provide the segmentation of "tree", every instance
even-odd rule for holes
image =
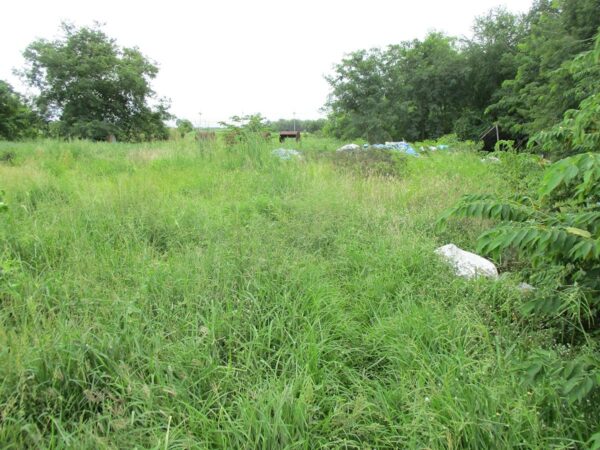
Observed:
[[[177,119],[176,122],[177,129],[180,134],[181,137],[183,137],[188,133],[193,131],[194,127],[191,121],[187,119]]]
[[[218,124],[230,130],[239,130],[251,133],[257,133],[266,132],[271,130],[270,126],[264,117],[259,113],[249,115],[241,116],[234,115],[230,119],[232,123],[222,121]]]
[[[505,130],[510,131],[514,136],[528,137],[561,121],[564,113],[575,107],[590,94],[579,89],[568,66],[575,56],[590,49],[593,44],[593,38],[600,25],[600,0],[538,0],[525,19],[527,34],[520,46],[516,58],[518,68],[515,76],[505,81],[494,103],[488,107],[487,111],[490,116],[495,118]]]
[[[353,53],[335,66],[335,74],[326,78],[332,89],[325,107],[329,110],[332,131],[335,136],[345,138],[364,137],[371,141],[389,140],[391,136],[387,128],[388,121],[386,117],[385,83],[383,69],[382,51],[376,50],[361,50]]]
[[[518,50],[518,46],[527,33],[522,15],[513,14],[502,8],[497,8],[489,11],[486,15],[476,18],[473,28],[473,37],[465,42],[464,52],[467,66],[465,95],[467,104],[454,123],[454,131],[461,139],[477,139],[488,128],[494,119],[485,115],[485,109],[494,99],[504,80],[511,79],[516,75],[518,64],[516,57]]]
[[[439,33],[430,33],[423,41],[415,40],[391,46],[384,50],[373,49],[354,52],[335,66],[335,73],[327,79],[332,89],[326,106],[329,111],[330,127],[335,135],[346,138],[364,137],[371,142],[405,138],[412,140],[441,136],[452,131],[454,119],[461,113],[466,101],[466,67],[464,55],[460,51],[457,40]]]
[[[230,146],[240,142],[247,142],[248,140],[257,138],[266,139],[270,136],[271,126],[260,113],[250,115],[240,116],[235,115],[230,118],[231,122],[219,122],[220,125],[226,128],[225,139],[226,144]]]
[[[20,95],[14,91],[10,85],[4,81],[0,80],[0,139],[15,140],[27,137],[31,137],[35,135],[37,131],[36,127],[37,123],[37,119],[35,115],[29,107],[25,103]]]
[[[578,109],[570,109],[565,112],[563,120],[550,129],[541,131],[532,137],[529,142],[529,147],[552,157],[569,155],[579,153],[599,151],[600,145],[600,33],[596,36],[594,49],[583,53],[574,58],[570,63],[564,66],[568,69],[575,82],[574,88],[583,95],[588,95],[579,105]]]
[[[498,123],[505,137],[521,141],[560,122],[565,112],[575,108],[588,97],[596,92],[597,68],[591,67],[584,73],[573,69],[571,62],[577,55],[590,50],[600,23],[600,0],[537,0],[526,15],[517,15],[500,8],[476,19],[471,40],[461,40],[438,33],[431,33],[423,40],[406,41],[383,49],[359,50],[349,55],[335,66],[333,75],[327,77],[331,90],[326,106],[329,116],[328,131],[340,138],[364,137],[371,142],[393,139],[422,140],[455,131],[461,138],[475,139],[492,123]]]
[[[293,130],[295,125],[296,131],[306,131],[312,133],[314,133],[322,131],[326,123],[326,119],[315,119],[313,120],[309,119],[305,120],[297,119],[279,119],[273,122],[269,122],[269,124],[274,130],[278,131]]]
[[[64,35],[61,39],[50,41],[39,39],[30,44],[23,53],[28,65],[22,72],[24,79],[33,87],[40,90],[35,102],[48,120],[57,120],[59,132],[62,136],[93,139],[103,139],[112,134],[120,140],[145,140],[168,137],[168,133],[163,121],[169,117],[165,100],[159,100],[153,108],[148,104],[156,96],[149,83],[158,73],[158,67],[151,62],[136,48],[121,48],[101,30],[99,25],[79,28],[63,23],[62,30]]]
[[[419,139],[434,138],[452,132],[454,122],[467,103],[467,80],[468,66],[457,40],[439,33],[431,33],[422,41],[415,40],[408,45],[391,47],[387,53],[391,53],[390,63],[394,82],[389,100],[405,97],[399,112],[394,115],[397,119],[394,124],[402,124],[402,128],[397,126],[392,130],[395,138]]]

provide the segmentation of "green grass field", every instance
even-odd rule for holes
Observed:
[[[505,276],[500,281],[459,279],[432,252],[437,246],[451,242],[470,250],[483,224],[460,221],[441,234],[434,227],[435,219],[464,192],[502,192],[513,188],[496,165],[482,163],[478,154],[466,151],[446,152],[400,161],[396,176],[367,176],[326,156],[340,143],[314,138],[299,144],[306,156],[303,160],[281,161],[269,154],[278,143],[242,145],[232,149],[181,141],[131,145],[48,141],[0,144],[0,155],[11,153],[10,161],[0,162],[0,184],[8,210],[0,215],[0,448],[245,448],[249,449],[382,448],[478,449],[515,448],[578,448],[597,429],[598,415],[586,417],[580,407],[566,404],[547,384],[523,385],[519,372],[524,357],[546,344],[547,336],[514,313],[522,294],[515,288],[519,277]]]

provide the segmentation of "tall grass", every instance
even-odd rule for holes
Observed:
[[[594,430],[599,416],[581,417],[581,411],[564,403],[544,383],[528,388],[519,381],[518,364],[546,338],[515,317],[511,308],[521,300],[514,279],[465,281],[456,277],[432,252],[448,238],[466,246],[480,230],[473,224],[436,236],[433,225],[440,213],[464,193],[507,189],[502,177],[472,153],[437,154],[408,160],[400,177],[365,176],[317,156],[338,143],[312,139],[284,145],[304,151],[303,160],[279,161],[270,154],[276,144],[252,142],[230,148],[182,141],[133,145],[45,141],[0,145],[15,154],[9,163],[0,163],[0,185],[9,208],[0,220],[0,447],[145,448],[566,448],[579,446]]]

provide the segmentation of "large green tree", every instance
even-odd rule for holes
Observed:
[[[387,103],[388,99],[385,94],[386,84],[381,50],[363,50],[357,51],[349,55],[336,65],[334,74],[326,78],[332,89],[327,102],[332,133],[338,137],[350,138],[360,136],[364,137],[371,141],[390,139],[389,122],[387,115],[389,109]]]
[[[578,153],[591,152],[597,152],[600,147],[600,33],[596,36],[594,48],[575,57],[570,63],[565,65],[575,82],[573,88],[584,97],[577,109],[570,109],[565,112],[563,120],[547,130],[544,130],[531,137],[528,145],[533,149],[555,158]]]
[[[502,8],[497,8],[490,11],[485,15],[475,19],[472,38],[464,42],[463,50],[465,57],[465,63],[467,67],[465,89],[461,94],[465,96],[464,101],[464,106],[454,124],[454,130],[462,139],[477,139],[483,131],[489,127],[493,119],[485,114],[485,110],[494,99],[505,80],[514,78],[518,68],[517,56],[518,46],[526,34],[525,19],[520,15],[511,13]]]
[[[444,133],[455,132],[462,138],[476,138],[493,123],[498,123],[505,137],[521,141],[560,122],[565,112],[577,108],[587,97],[597,94],[597,69],[593,64],[581,71],[572,62],[591,48],[600,25],[600,0],[537,0],[527,14],[513,14],[500,8],[476,19],[471,39],[458,39],[431,32],[424,40],[404,42],[384,49],[361,50],[351,54],[335,66],[333,74],[328,79],[331,89],[327,104],[330,122],[329,129],[337,136],[346,138],[363,137],[370,141],[405,138],[412,140],[437,137]]]
[[[460,51],[457,40],[438,33],[431,33],[422,41],[416,40],[390,46],[384,50],[362,50],[353,53],[336,65],[334,74],[327,78],[332,88],[327,104],[330,114],[331,130],[340,137],[364,137],[371,142],[403,138],[413,140],[443,135],[452,131],[454,118],[460,113],[466,100],[465,89],[467,67],[464,56]]]
[[[37,120],[36,116],[23,99],[7,82],[0,80],[0,139],[13,140],[35,136],[37,132]]]
[[[40,90],[35,102],[48,120],[57,121],[59,133],[63,136],[93,139],[103,139],[113,134],[120,140],[144,140],[168,137],[167,130],[163,122],[169,116],[164,102],[157,100],[149,82],[158,74],[158,68],[136,48],[123,48],[105,34],[99,25],[78,28],[67,24],[62,24],[63,37],[53,41],[42,39],[33,41],[23,53],[28,66],[21,72],[28,84]]]
[[[506,80],[492,105],[487,110],[488,114],[500,123],[502,127],[514,136],[528,137],[555,124],[561,120],[565,111],[574,108],[592,92],[580,89],[581,84],[576,81],[576,74],[570,68],[571,61],[579,54],[588,50],[593,46],[594,37],[600,26],[600,0],[538,0],[533,6],[526,18],[527,34],[520,46],[516,58],[518,68],[514,77]]]

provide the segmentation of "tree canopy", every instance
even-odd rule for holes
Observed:
[[[37,132],[37,117],[24,100],[7,82],[0,80],[0,139],[13,140],[35,136]]]
[[[63,37],[53,41],[39,39],[30,44],[23,53],[28,65],[22,72],[24,79],[40,92],[35,99],[36,106],[47,120],[57,121],[57,128],[60,136],[95,139],[104,139],[111,134],[121,140],[144,140],[168,137],[168,133],[163,121],[169,117],[165,101],[157,100],[149,82],[157,76],[158,68],[136,48],[123,48],[105,34],[99,25],[79,28],[68,24],[62,24]]]
[[[498,123],[506,137],[522,141],[560,122],[566,111],[577,108],[582,101],[598,92],[598,66],[593,63],[585,65],[573,63],[592,48],[600,25],[600,0],[537,0],[527,14],[513,14],[500,7],[475,20],[472,38],[462,39],[431,32],[425,39],[402,42],[383,49],[359,50],[345,57],[327,78],[331,88],[326,107],[329,113],[329,128],[335,136],[347,138],[362,137],[372,141],[405,139],[414,140],[433,138],[453,132],[464,138],[476,139],[491,124]]]
[[[175,124],[177,128],[177,130],[180,135],[180,137],[184,137],[187,133],[194,131],[194,127],[192,122],[188,119],[180,118],[178,119],[177,119]]]
[[[269,126],[276,131],[280,131],[293,130],[294,128],[298,131],[305,131],[313,133],[322,131],[326,124],[327,120],[323,118],[321,119],[278,119],[278,120],[269,122]]]
[[[528,31],[519,44],[515,59],[518,65],[517,71],[514,77],[506,80],[497,94],[495,103],[491,104],[487,110],[488,115],[497,119],[500,125],[514,135],[529,136],[555,124],[562,119],[564,112],[577,106],[590,92],[579,88],[576,81],[577,75],[568,68],[575,56],[592,48],[594,36],[600,26],[600,0],[564,0],[560,1],[540,0],[534,4],[526,18]]]

